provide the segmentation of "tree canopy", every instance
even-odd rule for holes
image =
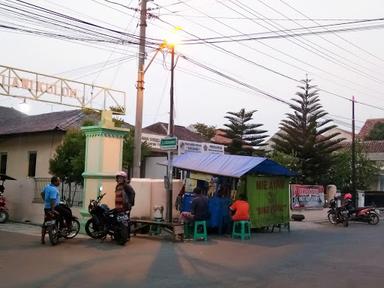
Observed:
[[[215,132],[216,128],[215,126],[209,126],[203,123],[199,123],[199,122],[197,123],[192,125],[192,126],[196,131],[197,133],[203,137],[208,141],[213,137],[215,136]]]
[[[369,134],[366,138],[366,140],[384,140],[384,123],[376,123],[372,129]]]
[[[269,136],[265,134],[268,131],[259,129],[264,124],[258,124],[250,123],[253,119],[253,115],[257,110],[246,111],[243,107],[239,112],[227,112],[227,115],[225,117],[230,123],[224,125],[228,129],[223,129],[225,132],[227,137],[232,140],[227,149],[229,153],[237,155],[252,155],[256,153],[264,153],[262,148],[265,144],[264,139]]]
[[[280,126],[280,130],[273,139],[274,147],[276,151],[286,155],[287,159],[290,159],[291,164],[291,168],[299,174],[297,181],[304,184],[326,184],[329,180],[328,171],[333,164],[335,160],[334,152],[341,148],[339,143],[345,139],[336,137],[341,133],[331,131],[337,125],[331,125],[332,120],[325,118],[328,113],[323,110],[318,94],[318,90],[316,86],[311,85],[311,80],[307,79],[302,81],[302,86],[297,87],[300,89],[296,94],[297,97],[292,99],[290,106],[292,112],[287,114],[287,118],[281,121]]]

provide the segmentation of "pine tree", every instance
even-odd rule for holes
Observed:
[[[295,155],[296,159],[293,169],[299,174],[297,181],[304,184],[326,184],[329,178],[329,170],[335,159],[334,152],[340,148],[339,144],[344,138],[335,138],[341,133],[332,133],[329,131],[337,126],[331,125],[332,119],[323,119],[328,113],[323,110],[318,95],[318,89],[310,84],[311,80],[302,80],[303,86],[299,86],[300,91],[295,94],[299,97],[291,99],[295,103],[289,104],[294,113],[287,113],[287,119],[282,120],[280,124],[280,131],[273,140],[275,150],[288,155]]]
[[[264,139],[269,136],[264,134],[268,131],[256,129],[264,125],[262,124],[253,124],[248,122],[252,120],[253,114],[258,110],[245,111],[244,107],[238,112],[227,112],[228,115],[224,117],[229,120],[230,124],[223,124],[229,129],[224,129],[228,138],[230,138],[232,141],[227,150],[230,154],[245,155],[252,155],[256,153],[264,153],[262,148],[265,144]]]

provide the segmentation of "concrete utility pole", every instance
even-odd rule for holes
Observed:
[[[147,7],[147,0],[141,0],[141,6],[140,13],[141,11],[140,24],[140,42],[139,51],[138,74],[137,87],[136,110],[135,131],[134,140],[134,144],[133,167],[133,178],[140,178],[141,162],[141,148],[142,122],[143,108],[144,86],[144,64],[146,55],[145,54],[146,27]]]

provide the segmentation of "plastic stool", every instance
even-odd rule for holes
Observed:
[[[150,226],[150,232],[149,230],[150,235],[159,235],[161,233],[161,229],[160,225],[152,224]],[[165,220],[161,219],[155,219],[156,222],[162,222]]]
[[[193,235],[194,240],[203,239],[206,241],[207,241],[207,233],[206,222],[205,220],[203,221],[195,221],[194,224],[194,237]],[[199,230],[199,228],[203,230],[203,232],[198,232]]]
[[[234,221],[233,226],[232,234],[232,238],[240,237],[241,240],[250,239],[251,239],[251,222],[249,221]]]

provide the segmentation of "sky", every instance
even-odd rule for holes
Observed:
[[[177,33],[181,44],[176,46],[177,53],[253,87],[252,90],[177,56],[174,82],[175,90],[175,124],[187,126],[198,122],[221,127],[227,122],[224,117],[228,111],[237,112],[241,109],[255,110],[253,123],[261,123],[270,136],[278,130],[280,122],[291,110],[287,104],[274,100],[270,96],[289,102],[298,90],[298,81],[308,76],[319,89],[320,103],[339,127],[351,131],[351,97],[356,97],[356,126],[357,132],[368,118],[382,118],[384,109],[383,89],[384,47],[384,27],[379,26],[374,29],[259,40],[239,41],[226,37],[230,42],[211,44],[202,41],[194,45],[186,45],[185,40],[238,35],[247,38],[243,34],[270,33],[257,35],[287,35],[287,33],[273,31],[334,24],[383,17],[384,2],[379,0],[362,1],[354,0],[294,0],[156,0],[147,4],[153,16],[147,21],[147,38],[165,39],[175,27],[182,27]],[[127,111],[124,119],[134,125],[136,112],[136,89],[138,58],[138,46],[134,44],[119,45],[55,39],[43,36],[11,31],[0,27],[0,65],[10,66],[102,86],[126,92]],[[139,8],[138,0],[84,0],[80,1],[26,0],[27,2],[87,21],[113,29],[139,35],[139,12],[113,3],[119,3],[130,8]],[[146,72],[143,114],[143,127],[159,121],[169,122],[170,54],[163,52],[158,54]],[[37,22],[33,23],[22,18],[16,19],[9,13],[7,6],[22,3],[15,0],[0,0],[0,25],[18,24],[30,28],[48,29]],[[74,108],[53,104],[40,103],[28,100],[30,109],[29,114],[37,114]],[[0,95],[0,105],[19,109],[21,100]],[[146,64],[154,55],[154,48],[148,46]],[[379,25],[384,23],[380,21],[373,24]],[[307,32],[314,30],[302,29]]]

